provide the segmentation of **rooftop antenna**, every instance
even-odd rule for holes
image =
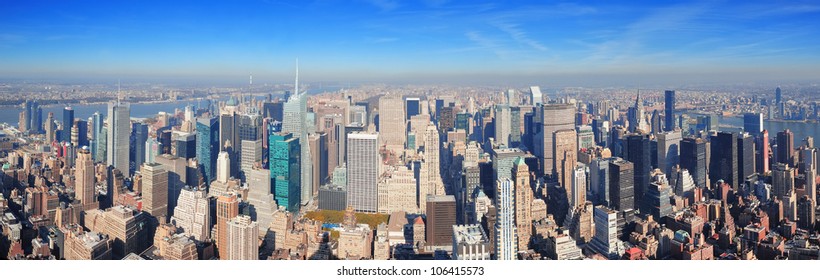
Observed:
[[[121,95],[121,84],[120,79],[118,79],[118,83],[117,98],[117,104],[119,105],[120,102],[122,98]]]

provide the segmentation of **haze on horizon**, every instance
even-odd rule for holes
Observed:
[[[774,3],[770,1],[657,3],[653,1],[616,3],[610,1],[502,4],[435,0],[414,1],[374,0],[350,1],[276,1],[167,3],[158,1],[122,2],[15,2],[4,4],[0,26],[0,79],[109,79],[245,82],[252,72],[255,84],[291,81],[297,56],[304,81],[416,83],[472,83],[491,84],[548,83],[602,83],[607,84],[778,81],[814,80],[820,75],[820,5],[810,2]]]

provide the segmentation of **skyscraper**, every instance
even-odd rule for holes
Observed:
[[[231,194],[226,196],[218,196],[216,203],[216,225],[215,223],[216,230],[217,250],[219,251],[221,259],[225,259],[229,256],[230,248],[229,250],[228,222],[239,214],[239,202],[236,195]],[[254,241],[259,235],[253,235]]]
[[[737,142],[738,168],[738,177],[737,179],[739,184],[746,181],[748,177],[755,173],[755,151],[754,138],[748,133],[745,132],[738,135]]]
[[[397,154],[401,154],[403,152],[406,140],[406,130],[404,106],[401,101],[402,95],[393,95],[389,94],[379,97],[379,135],[380,133],[379,142],[380,146],[384,146],[389,150]]]
[[[515,175],[514,179],[515,181],[515,218],[518,236],[518,249],[527,249],[532,233],[532,211],[533,191],[530,182],[529,168],[526,164],[523,157],[518,157],[514,163]]]
[[[456,201],[454,196],[450,195],[431,195],[427,201],[427,211],[426,215],[427,219],[425,228],[426,232],[426,246],[439,247],[447,248],[452,246],[453,225],[456,225]]]
[[[620,241],[618,240],[617,227],[617,212],[609,209],[602,205],[595,207],[593,216],[595,227],[595,234],[589,246],[593,251],[603,255],[608,258],[612,259],[616,259],[620,257],[619,246]]]
[[[217,170],[216,181],[222,183],[226,183],[230,177],[229,170],[230,172],[230,159],[228,153],[223,151],[218,153],[217,160]]]
[[[763,131],[763,113],[744,113],[744,124],[743,128],[745,132],[747,132],[752,135],[755,136]]]
[[[635,102],[634,106],[629,108],[628,113],[629,131],[634,133],[640,131],[644,133],[649,133],[649,126],[647,122],[646,123],[646,118],[642,100],[640,96],[640,92],[638,92]]]
[[[778,86],[775,91],[775,104],[778,105],[782,102],[782,92],[780,87]]]
[[[788,129],[781,132],[778,132],[776,142],[777,140],[777,149],[776,153],[777,157],[776,163],[782,163],[787,164],[793,167],[794,165],[794,158],[793,154],[794,150],[794,133]]]
[[[70,132],[74,124],[74,110],[70,107],[66,107],[63,109],[62,130],[60,142],[66,142],[71,143]]]
[[[649,135],[643,134],[628,135],[626,141],[626,155],[625,159],[633,164],[634,186],[634,205],[639,207],[643,206],[642,201],[643,196],[650,183],[650,173],[652,169],[651,162],[651,148]],[[617,209],[621,211],[626,209]],[[611,180],[609,184],[613,184]]]
[[[542,127],[537,133],[536,137],[534,154],[541,159],[542,175],[552,175],[555,169],[554,165],[555,159],[553,133],[559,130],[574,129],[575,125],[574,115],[575,111],[575,107],[571,104],[545,104],[541,107],[540,118],[538,118]]]
[[[155,163],[146,163],[141,166],[140,172],[142,176],[142,192],[143,210],[152,216],[158,219],[163,223],[169,218],[168,213],[168,171],[163,168],[161,164]]]
[[[722,180],[731,186],[733,190],[737,191],[739,186],[738,157],[738,149],[737,145],[738,134],[735,132],[718,132],[717,136],[712,137],[711,150],[711,159],[709,171],[710,180],[713,184],[720,180]]]
[[[509,146],[510,134],[511,136],[512,123],[510,107],[507,105],[502,104],[498,104],[494,106],[495,112],[494,124],[495,130],[495,141],[498,145]]]
[[[95,189],[95,176],[94,163],[91,157],[90,151],[86,149],[80,149],[77,154],[76,167],[74,175],[75,175],[75,199],[80,201],[84,210],[96,209],[97,204],[95,197],[96,192]]]
[[[554,131],[553,138],[553,157],[554,161],[552,174],[556,177],[560,185],[566,189],[568,197],[570,197],[570,193],[573,170],[577,162],[577,155],[578,151],[577,144],[577,135],[574,129],[567,129],[563,130]]]
[[[347,197],[348,206],[353,207],[354,211],[375,213],[377,210],[379,166],[378,142],[379,134],[357,133],[351,133],[347,135],[347,147],[348,151],[347,176],[348,180]]]
[[[409,120],[412,116],[419,115],[421,111],[420,103],[420,99],[416,97],[414,98],[409,97],[405,99],[405,102],[406,120]]]
[[[682,136],[680,131],[666,131],[666,132],[657,134],[656,136],[658,140],[658,147],[657,158],[658,168],[662,170],[665,174],[671,174],[673,168],[680,163],[680,147]]]
[[[688,170],[697,186],[702,187],[706,187],[707,179],[706,150],[706,143],[700,138],[688,137],[681,140],[681,151],[680,156],[681,168]]]
[[[133,165],[135,169],[139,168],[145,161],[145,147],[147,147],[143,144],[147,141],[148,135],[148,125],[142,123],[136,122],[132,124],[132,130],[130,143],[132,143],[130,151],[130,157],[133,162]],[[80,134],[84,134],[81,131]]]
[[[131,125],[130,122],[130,104],[117,102],[108,104],[108,110],[107,155],[107,164],[121,171],[127,177],[131,177],[130,168],[130,161],[129,154]],[[73,110],[70,116],[73,117]]]
[[[172,223],[183,230],[188,235],[199,241],[206,241],[210,239],[211,235],[211,222],[210,201],[206,192],[195,188],[186,187],[181,189],[171,222]]]
[[[199,118],[196,125],[197,137],[197,155],[198,161],[202,168],[203,180],[207,186],[211,183],[209,182],[214,179],[217,156],[219,149],[219,123],[217,118]]]
[[[240,215],[230,219],[227,223],[227,251],[226,256],[222,259],[233,260],[255,260],[259,259],[258,244],[259,227],[257,222],[251,220],[251,217],[246,215]]]
[[[515,222],[515,204],[514,185],[512,180],[507,179],[497,181],[496,186],[496,193],[495,206],[497,213],[497,219],[494,227],[495,253],[496,259],[501,260],[515,260],[518,249],[518,241],[517,228]]]
[[[253,168],[256,163],[262,160],[262,138],[257,140],[242,140],[242,145],[240,169],[246,178]]]
[[[300,204],[302,183],[300,173],[301,156],[299,140],[294,138],[291,133],[274,132],[269,138],[269,156],[270,176],[273,181],[274,196],[278,205],[283,206],[290,212],[298,212]]]
[[[674,90],[666,90],[665,93],[665,118],[664,123],[665,127],[664,131],[674,131],[676,127],[676,120],[675,116],[676,112],[676,99]]]
[[[313,185],[313,177],[311,151],[307,135],[312,131],[308,131],[307,116],[307,93],[299,92],[298,66],[297,64],[295,83],[294,94],[290,96],[284,106],[282,132],[288,133],[292,133],[293,137],[298,138],[300,149],[300,161],[301,185],[306,187],[301,188],[300,199],[303,206],[313,199],[312,188],[308,187]]]
[[[806,180],[806,187],[805,193],[808,197],[816,202],[817,200],[817,193],[816,178],[818,174],[817,166],[818,154],[817,148],[809,148],[801,150],[803,162],[801,166],[802,172],[805,176]]]
[[[769,135],[768,130],[763,130],[757,138],[757,142],[756,144],[757,148],[756,155],[756,171],[761,174],[765,174],[769,172],[770,166],[770,158],[769,156],[771,148],[769,145]]]
[[[610,178],[609,180],[610,184],[610,197],[609,197],[611,208],[618,211],[625,211],[635,209],[634,188],[634,176],[633,163],[620,159],[616,159],[610,162],[609,170]]]

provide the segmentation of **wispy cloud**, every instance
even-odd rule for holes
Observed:
[[[481,33],[477,31],[469,31],[464,34],[469,40],[477,45],[480,49],[484,49],[492,51],[497,57],[504,59],[508,57],[509,51],[502,48],[501,44],[497,41],[489,38],[485,36]]]
[[[495,26],[506,33],[516,41],[539,51],[546,51],[549,49],[539,42],[529,37],[527,33],[518,27],[518,25],[504,22],[500,22],[495,24]]]

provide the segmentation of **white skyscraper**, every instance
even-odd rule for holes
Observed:
[[[513,181],[509,179],[505,179],[497,181],[497,188],[495,204],[497,211],[497,218],[494,230],[496,246],[495,247],[495,255],[498,260],[515,260],[518,249],[517,246],[517,228],[515,222],[515,208],[514,185]]]
[[[609,209],[604,206],[595,207],[593,216],[595,227],[595,231],[594,236],[588,247],[592,249],[592,250],[605,256],[611,259],[617,259],[623,250],[620,247],[620,242],[617,237],[617,212]]]
[[[512,133],[512,129],[511,124],[512,124],[511,111],[509,105],[495,105],[495,142],[499,145],[509,146],[509,138]]]
[[[586,167],[584,164],[578,163],[574,169],[572,175],[573,177],[571,186],[570,207],[573,208],[584,205],[587,200],[586,196],[587,184]]]
[[[108,104],[108,110],[107,154],[107,164],[116,168],[122,172],[127,177],[131,176],[129,165],[130,161],[129,155],[131,126],[130,123],[130,104],[117,102]]]
[[[181,189],[176,207],[174,208],[174,212],[171,223],[178,227],[183,229],[183,231],[197,240],[202,241],[209,240],[211,231],[210,206],[208,194],[203,190],[192,189],[188,187]]]
[[[230,158],[227,152],[223,151],[218,154],[217,163],[217,181],[221,183],[226,183],[230,177]]]
[[[543,95],[540,90],[540,86],[531,86],[530,89],[530,96],[532,104],[531,105],[535,106],[539,104],[543,103]]]
[[[258,169],[258,168],[246,173],[249,189],[248,198],[248,202],[251,206],[251,215],[258,224],[260,237],[265,236],[269,228],[270,228],[273,217],[273,213],[278,209],[271,190],[271,184],[270,171],[266,169]]]
[[[348,164],[347,165],[347,200],[348,206],[352,207],[356,211],[377,213],[378,197],[379,163],[380,163],[378,151],[378,134],[360,133],[351,133],[347,135]]]
[[[249,216],[244,215],[240,215],[231,219],[227,224],[227,256],[223,259],[232,260],[258,260],[259,256],[258,249],[258,234],[259,228],[257,222],[253,222]]]
[[[244,172],[246,177],[249,177],[249,173],[252,171],[254,164],[262,159],[262,140],[260,139],[258,140],[241,140],[242,144],[241,159],[240,170]]]
[[[313,177],[311,152],[311,148],[307,136],[309,134],[307,120],[307,93],[301,93],[299,90],[298,67],[298,60],[297,65],[294,92],[283,106],[283,119],[282,132],[291,133],[299,139],[301,150],[301,186],[312,186]],[[313,199],[311,187],[303,187],[301,190],[301,204],[305,205]]]

